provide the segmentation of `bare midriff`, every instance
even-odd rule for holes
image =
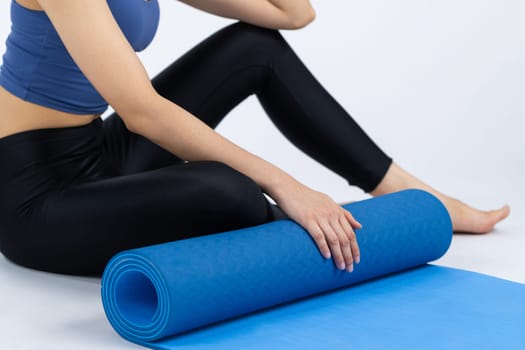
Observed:
[[[100,114],[89,114],[85,115],[73,114],[38,105],[21,99],[7,91],[2,87],[0,87],[0,138],[13,134],[28,130],[47,128],[69,127],[85,125],[89,123],[100,116]]]

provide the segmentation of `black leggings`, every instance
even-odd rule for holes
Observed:
[[[286,217],[278,207],[270,204],[254,181],[226,165],[213,161],[185,162],[149,140],[128,130],[117,113],[103,120],[99,118],[85,126],[58,128],[34,129],[13,134],[0,139],[0,250],[12,262],[35,269],[68,274],[98,275],[112,256],[122,250],[251,226]],[[278,31],[237,22],[216,32],[177,60],[152,80],[158,93],[186,109],[214,128],[228,112],[251,94],[255,94],[266,112],[282,133],[298,147],[312,157],[366,192],[373,190],[383,177],[392,161],[366,134],[310,73]]]

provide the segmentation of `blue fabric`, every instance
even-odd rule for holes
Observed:
[[[159,5],[157,0],[108,0],[108,4],[121,29],[136,52],[142,51],[150,44],[154,37],[158,27],[160,16]]]
[[[6,41],[6,48],[0,73],[0,85],[13,94],[20,98],[40,105],[75,114],[97,114],[102,113],[108,108],[108,104],[80,70],[66,49],[45,12],[28,9],[11,0],[11,32]],[[108,4],[117,22],[135,51],[140,51],[146,48],[153,38],[157,30],[159,19],[159,6],[157,0],[146,1],[142,0],[108,0]]]

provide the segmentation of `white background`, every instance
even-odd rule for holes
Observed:
[[[525,283],[525,211],[523,176],[525,168],[524,114],[525,68],[525,2],[518,0],[371,1],[314,1],[317,19],[305,29],[281,32],[315,76],[386,152],[400,165],[436,188],[485,210],[508,203],[512,206],[511,216],[491,233],[481,236],[455,235],[451,249],[436,263],[485,273]],[[19,349],[123,349],[135,347],[120,339],[106,321],[100,304],[98,280],[60,276],[27,270],[13,265],[0,258],[0,348]],[[302,154],[283,138],[267,118],[254,97],[250,97],[233,111],[218,128],[219,132],[251,151],[275,163],[310,186],[327,193],[339,202],[367,198],[361,190],[349,187],[344,180]],[[151,77],[210,33],[233,21],[205,14],[175,1],[160,0],[162,11],[160,27],[155,40],[146,51],[139,54]],[[9,30],[9,0],[0,3],[0,52]]]

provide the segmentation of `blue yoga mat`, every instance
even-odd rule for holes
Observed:
[[[522,285],[478,274],[424,264],[442,256],[449,247],[452,235],[450,217],[441,202],[425,191],[407,190],[343,206],[364,226],[357,233],[361,254],[361,262],[352,273],[336,270],[332,260],[325,260],[306,231],[291,220],[282,220],[254,227],[131,250],[116,255],[107,266],[102,279],[102,300],[109,322],[121,336],[133,342],[157,349],[288,349],[292,348],[317,349],[339,346],[369,349],[418,348],[440,349],[458,345],[483,347],[492,344],[524,344],[525,306],[523,300],[525,289]],[[353,288],[339,289],[356,284]]]

